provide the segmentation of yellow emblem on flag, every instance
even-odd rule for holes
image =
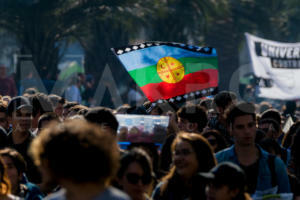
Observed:
[[[157,64],[157,72],[159,76],[164,82],[171,83],[175,83],[179,82],[183,79],[184,75],[184,67],[181,62],[176,59],[172,57],[164,57],[160,59]]]

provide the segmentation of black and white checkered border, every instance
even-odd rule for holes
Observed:
[[[155,46],[167,45],[170,46],[177,47],[191,51],[197,52],[205,54],[212,54],[213,48],[211,47],[202,47],[184,44],[180,43],[166,42],[144,42],[146,43],[142,43],[135,45],[131,45],[126,47],[116,48],[111,48],[111,50],[117,55],[121,55],[130,52],[138,50]]]
[[[215,88],[209,88],[197,91],[182,95],[170,98],[171,99],[163,100],[157,100],[157,101],[152,103],[152,105],[153,107],[159,104],[167,102],[175,103],[179,103],[187,101],[192,100],[203,97],[217,94],[218,92],[218,87],[213,87]]]

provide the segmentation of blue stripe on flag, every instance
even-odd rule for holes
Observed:
[[[123,54],[118,56],[118,57],[127,70],[128,71],[129,71],[150,66],[152,65],[156,65],[159,60],[160,59],[167,56],[170,56],[177,59],[184,57],[215,57],[217,56],[216,51],[214,48],[212,54],[204,54],[199,52],[189,51],[181,48],[163,45],[161,46],[156,46],[138,50],[126,53]]]

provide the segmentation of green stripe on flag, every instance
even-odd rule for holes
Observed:
[[[206,69],[218,69],[217,57],[208,57],[210,58],[204,57],[184,57],[186,58],[182,58],[178,59],[183,65],[185,69],[185,74],[189,74],[192,73]],[[147,67],[140,69],[129,71],[129,73],[131,76],[136,82],[140,87],[144,86],[150,83],[158,83],[162,82],[162,81],[157,72],[157,67],[156,65],[152,65]]]

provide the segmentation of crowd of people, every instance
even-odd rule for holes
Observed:
[[[210,199],[214,200],[225,199],[265,199],[269,196],[284,199],[300,199],[300,123],[297,113],[300,109],[288,102],[286,109],[282,111],[272,108],[272,105],[265,102],[258,105],[247,102],[239,101],[233,92],[225,91],[220,92],[212,98],[205,98],[185,103],[181,105],[168,102],[157,104],[146,102],[140,106],[123,105],[114,110],[106,107],[87,107],[75,101],[69,101],[62,97],[52,94],[48,95],[38,92],[34,89],[27,89],[22,96],[0,96],[0,199],[24,199],[33,200],[46,199],[50,200],[105,199],[161,200]],[[125,149],[118,144],[119,134],[119,124],[115,114],[136,114],[169,116],[169,124],[165,133],[165,138],[161,148],[151,144],[139,143],[131,144]],[[127,139],[122,134],[122,141]]]

